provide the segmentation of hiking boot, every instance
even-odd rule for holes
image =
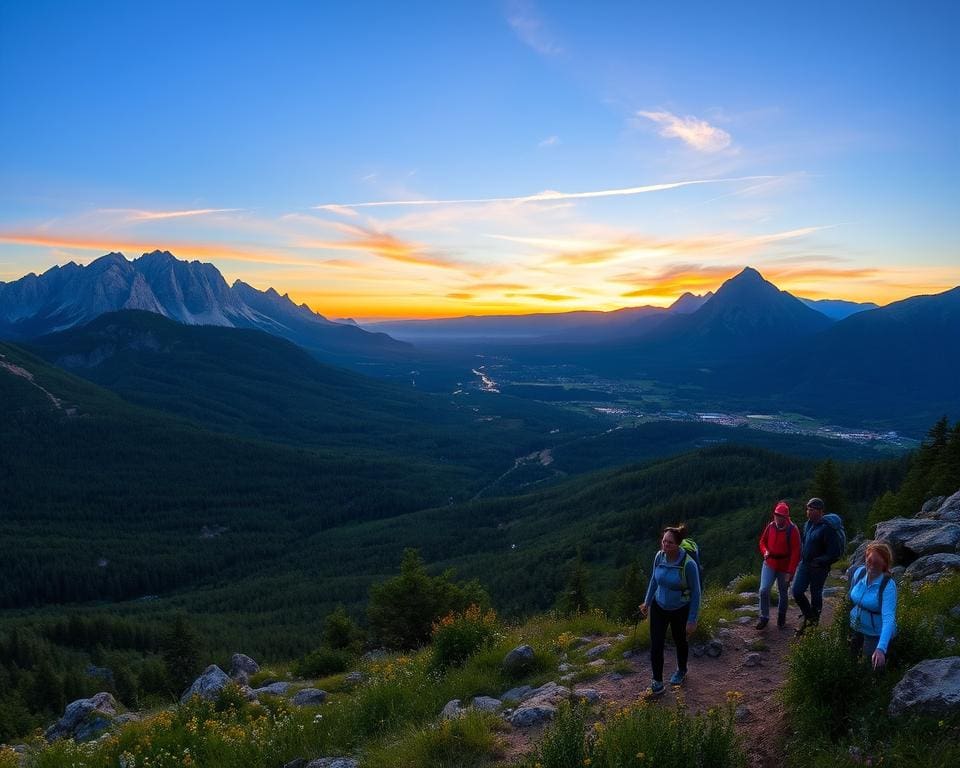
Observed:
[[[799,638],[803,635],[808,625],[808,620],[804,617],[800,625],[795,632],[795,636]]]
[[[666,689],[662,682],[654,680],[646,691],[645,694],[645,698],[650,699],[658,697],[664,694]]]
[[[761,617],[755,626],[755,630],[761,630],[765,629],[769,622],[769,618]]]
[[[671,677],[669,681],[670,685],[674,686],[678,686],[682,685],[685,679],[686,675],[686,671],[682,671],[678,668]]]
[[[786,625],[786,615],[779,615],[777,621],[777,625],[778,629],[783,629]]]

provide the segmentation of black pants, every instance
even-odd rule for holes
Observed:
[[[677,654],[677,663],[678,669],[686,673],[689,649],[686,632],[686,626],[690,608],[689,603],[676,610],[665,610],[653,599],[650,610],[651,663],[654,680],[663,682],[664,651],[667,627],[670,626]]]

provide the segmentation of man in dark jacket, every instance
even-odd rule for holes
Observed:
[[[804,617],[803,622],[797,630],[797,635],[801,635],[807,627],[818,624],[823,602],[823,589],[831,564],[840,556],[841,540],[832,527],[823,521],[825,505],[822,499],[814,497],[807,502],[806,509],[807,521],[804,527],[801,560],[794,579],[792,594]],[[805,594],[809,587],[810,599]]]

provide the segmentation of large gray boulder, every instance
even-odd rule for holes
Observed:
[[[314,760],[307,764],[306,768],[358,768],[359,764],[356,759],[348,757],[326,757]]]
[[[534,690],[532,686],[526,685],[511,688],[500,696],[501,701],[502,700],[519,702],[525,700]]]
[[[229,676],[217,665],[209,665],[202,675],[198,677],[181,697],[180,704],[187,703],[194,695],[206,700],[216,700],[227,685],[232,682]]]
[[[960,523],[960,491],[958,491],[947,498],[933,514],[936,519],[943,521]]]
[[[908,541],[922,534],[937,530],[943,524],[936,520],[909,518],[896,518],[876,524],[875,539],[887,541],[893,550],[896,562],[911,562],[917,555],[908,550],[906,545]]]
[[[510,674],[519,674],[533,666],[535,655],[533,648],[529,645],[521,645],[509,652],[505,657],[502,664],[504,671]]]
[[[472,709],[485,712],[496,712],[502,707],[502,700],[487,696],[475,696],[470,705]]]
[[[960,708],[960,656],[926,660],[911,668],[894,688],[888,710],[891,717],[906,714],[944,715],[956,713]]]
[[[527,727],[545,722],[553,718],[560,703],[570,698],[571,693],[569,688],[553,682],[548,682],[529,693],[522,703],[509,718],[510,723],[516,727]]]
[[[943,553],[929,555],[919,558],[906,569],[905,576],[915,581],[950,571],[960,571],[960,555]]]
[[[915,516],[919,518],[929,518],[934,516],[941,506],[947,497],[943,496],[938,496],[927,500],[922,504],[920,512]]]
[[[231,666],[229,675],[232,679],[237,680],[245,684],[249,682],[249,678],[260,670],[260,666],[256,661],[242,653],[234,653],[231,658]]]
[[[956,553],[960,544],[960,524],[956,523],[937,521],[938,525],[936,528],[922,532],[908,539],[904,545],[907,550],[917,557],[940,553]]]
[[[117,714],[117,702],[109,692],[100,692],[89,698],[76,700],[68,704],[60,720],[48,728],[44,735],[49,742],[64,738],[72,738],[77,741],[87,741],[97,737],[110,727]]]
[[[289,682],[277,681],[253,690],[253,693],[258,697],[262,695],[281,696],[285,695],[288,691],[291,685]]]

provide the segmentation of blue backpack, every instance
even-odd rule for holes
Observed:
[[[847,537],[842,520],[837,514],[830,513],[823,516],[823,520],[834,532],[838,541],[838,550],[833,553],[831,563],[836,561],[846,553],[847,543]]]

